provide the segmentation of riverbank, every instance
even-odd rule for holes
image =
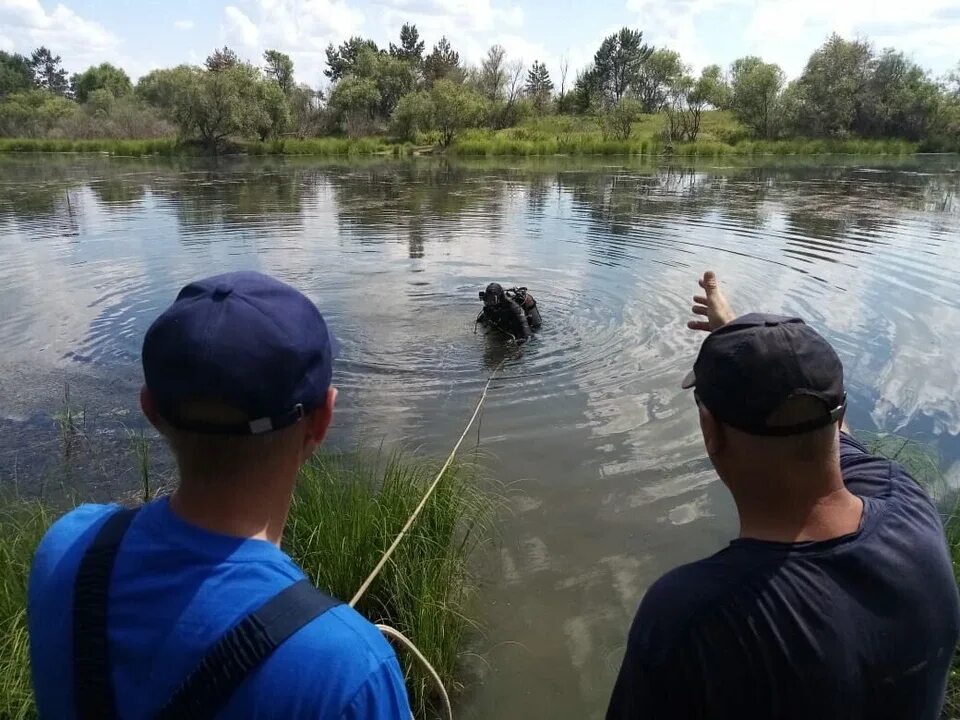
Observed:
[[[377,138],[322,138],[303,140],[281,140],[270,142],[236,142],[223,155],[274,156],[342,156],[365,155],[402,156],[442,154],[461,156],[608,156],[701,157],[787,155],[807,156],[820,155],[905,155],[920,152],[921,144],[900,140],[819,140],[807,139],[742,141],[735,144],[711,141],[667,145],[654,139],[614,140],[589,135],[529,140],[476,133],[459,140],[444,152],[436,147],[393,142]],[[183,145],[174,140],[70,140],[0,139],[0,153],[100,153],[121,157],[167,156],[172,157],[201,157],[210,154],[195,146]]]
[[[728,112],[712,111],[704,114],[700,136],[696,142],[670,143],[663,140],[664,116],[647,115],[636,121],[628,138],[617,138],[603,134],[594,118],[579,116],[547,116],[528,120],[515,127],[500,130],[468,129],[461,132],[448,148],[441,148],[437,133],[420,134],[413,143],[380,136],[353,138],[340,137],[286,138],[263,142],[252,140],[231,140],[220,149],[220,155],[355,156],[399,156],[426,155],[483,156],[598,156],[702,157],[785,155],[896,155],[960,149],[960,139],[952,146],[895,139],[833,139],[792,138],[777,140],[753,140]],[[211,154],[209,150],[195,143],[182,143],[175,138],[134,140],[87,140],[24,138],[0,138],[0,152],[104,153],[117,156],[202,156]]]
[[[356,608],[370,620],[391,625],[413,640],[440,675],[449,693],[461,687],[459,662],[473,625],[469,604],[475,587],[468,566],[472,554],[486,539],[496,499],[484,489],[476,466],[460,464],[450,467],[413,529]],[[319,454],[303,468],[283,545],[318,587],[346,601],[353,595],[412,512],[439,466],[433,461],[414,455],[357,452],[346,454]],[[30,680],[25,606],[29,567],[36,545],[57,514],[40,500],[7,499],[0,510],[0,719],[25,720],[36,716]],[[417,718],[433,717],[435,696],[424,672],[403,650],[398,650]]]

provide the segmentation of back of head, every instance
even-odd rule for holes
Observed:
[[[197,281],[182,289],[174,303],[150,326],[144,341],[142,358],[148,398],[181,468],[181,478],[203,478],[212,482],[218,478],[254,474],[270,465],[297,463],[304,429],[299,421],[325,403],[332,378],[332,364],[337,345],[315,305],[299,291],[271,277],[253,272],[236,272]]]
[[[829,343],[800,319],[753,313],[737,319],[712,333],[704,342],[693,370],[684,382],[684,387],[694,387],[698,404],[708,412],[706,422],[702,422],[712,460],[725,480],[735,482],[740,475],[763,476],[773,482],[779,477],[787,479],[792,474],[809,475],[814,468],[831,466],[837,459],[838,427],[845,405],[842,363]]]

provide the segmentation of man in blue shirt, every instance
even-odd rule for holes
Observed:
[[[146,383],[140,396],[144,413],[169,442],[179,467],[179,485],[173,494],[147,504],[135,514],[118,543],[103,539],[118,506],[83,505],[56,522],[41,543],[31,571],[28,606],[33,677],[39,714],[44,718],[116,717],[134,720],[179,715],[191,706],[194,715],[227,718],[304,718],[409,720],[410,712],[402,674],[394,652],[374,626],[344,604],[333,607],[304,581],[304,574],[279,547],[299,468],[322,442],[331,421],[337,392],[330,385],[336,344],[316,306],[295,289],[261,274],[242,271],[190,283],[146,333],[142,357]],[[281,613],[262,613],[284,591],[320,605],[304,624],[283,624],[303,606],[288,602]],[[248,616],[261,611],[250,632],[204,663],[204,657]],[[105,566],[95,552],[101,540],[116,554]],[[243,668],[231,690],[224,679],[231,663]],[[102,593],[94,580],[98,564],[106,569]],[[250,659],[271,642],[276,646],[257,661]],[[96,633],[98,612],[106,615],[99,638]],[[215,705],[208,705],[213,687],[221,693]],[[190,676],[201,686],[184,689]]]
[[[841,427],[846,400],[841,362],[827,341],[798,319],[756,314],[736,318],[720,291],[713,272],[699,281],[705,293],[694,298],[694,313],[706,317],[688,326],[710,332],[683,387],[694,387],[707,454],[737,503],[741,536],[712,557],[676,568],[656,581],[644,597],[630,631],[625,656],[608,709],[607,720],[662,719],[937,720],[960,627],[960,604],[939,516],[926,494],[899,465],[871,455]]]

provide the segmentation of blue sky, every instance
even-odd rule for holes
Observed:
[[[135,78],[153,68],[200,61],[216,46],[228,44],[246,58],[256,61],[267,47],[286,51],[294,58],[298,81],[322,86],[325,45],[359,33],[383,44],[396,37],[404,20],[416,22],[429,46],[445,33],[467,62],[476,63],[489,45],[500,42],[512,59],[546,61],[558,86],[561,58],[570,60],[569,85],[577,69],[587,63],[603,36],[625,24],[642,29],[649,42],[677,50],[695,69],[714,61],[724,65],[744,54],[756,54],[780,64],[790,77],[797,76],[810,52],[834,30],[848,37],[867,36],[879,46],[898,46],[939,77],[960,62],[960,0],[642,0],[555,0],[211,0],[62,0],[0,0],[0,49],[25,52],[43,43],[61,55],[71,73],[103,60],[121,64]]]

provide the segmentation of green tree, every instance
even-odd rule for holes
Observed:
[[[666,105],[674,85],[684,76],[684,70],[679,53],[664,49],[659,49],[652,52],[641,66],[635,82],[635,93],[641,104],[645,113],[656,113],[663,109]]]
[[[287,97],[290,114],[290,129],[297,137],[302,138],[318,134],[321,130],[322,118],[319,102],[322,98],[322,94],[305,85],[300,85],[295,87],[289,92]]]
[[[858,123],[855,130],[862,135],[880,137],[903,137],[919,141],[927,136],[936,122],[943,100],[940,89],[923,68],[910,60],[901,52],[888,48],[876,60],[858,116]]]
[[[60,55],[54,56],[48,48],[42,46],[32,52],[30,64],[34,77],[34,84],[36,88],[46,90],[56,95],[65,97],[69,92],[69,83],[67,77],[67,71],[61,67],[61,59]]]
[[[323,74],[332,81],[336,82],[347,76],[355,73],[355,66],[364,48],[379,54],[379,50],[375,42],[354,35],[339,46],[335,48],[332,42],[326,49],[327,68]]]
[[[265,62],[264,73],[267,77],[273,80],[285,95],[290,93],[295,88],[294,73],[294,64],[291,58],[286,54],[276,50],[267,50],[263,53]]]
[[[71,88],[75,98],[80,103],[86,102],[91,93],[101,89],[109,91],[115,97],[119,97],[133,93],[133,87],[129,77],[126,72],[109,63],[103,63],[98,66],[92,66],[82,73],[74,74],[71,79]]]
[[[482,60],[477,80],[477,87],[482,95],[492,102],[499,101],[503,99],[507,78],[507,71],[505,59],[506,51],[501,45],[497,44],[489,48],[486,55]]]
[[[411,62],[383,53],[376,53],[366,48],[361,53],[355,72],[357,77],[372,79],[375,83],[380,96],[377,112],[378,118],[384,121],[389,119],[401,97],[413,90],[416,83],[416,70]]]
[[[193,81],[195,77],[202,72],[197,66],[180,65],[173,68],[153,70],[140,78],[135,88],[135,95],[141,100],[168,113],[172,112],[175,106],[177,93]]]
[[[946,92],[956,100],[960,100],[960,63],[958,63],[957,67],[946,76],[944,84],[945,86]]]
[[[256,68],[243,63],[217,71],[197,72],[183,75],[184,85],[178,89],[174,96],[173,116],[185,137],[197,139],[210,149],[216,149],[229,137],[266,137],[282,131],[285,115],[279,104],[284,98],[276,85],[263,79]]]
[[[723,76],[723,71],[719,65],[714,64],[705,67],[702,71],[701,75],[697,82],[707,104],[721,110],[729,109],[731,92],[730,88]]]
[[[34,89],[8,94],[0,104],[0,135],[20,137],[44,137],[61,121],[77,111],[77,105],[68,99],[45,90]]]
[[[631,136],[633,124],[639,119],[643,112],[642,104],[633,97],[623,97],[618,101],[602,109],[598,114],[597,118],[604,140],[610,137],[625,141]]]
[[[213,53],[205,60],[206,69],[212,72],[217,72],[233,68],[240,65],[240,60],[235,51],[225,45],[222,49],[215,49]]]
[[[401,97],[394,111],[391,121],[391,131],[399,138],[411,141],[416,140],[419,133],[432,129],[435,110],[431,94],[425,91],[417,91]]]
[[[286,94],[279,85],[272,81],[268,81],[258,78],[254,80],[255,100],[251,122],[253,129],[261,141],[278,137],[285,132],[290,124],[290,111]]]
[[[430,86],[442,79],[446,79],[456,82],[463,82],[463,71],[460,65],[459,54],[451,46],[447,39],[444,35],[424,60],[423,67],[423,74],[425,82]]]
[[[629,91],[636,88],[644,64],[654,52],[653,48],[642,43],[643,32],[624,27],[620,31],[605,38],[595,54],[593,63],[595,76],[590,79],[603,94],[608,102],[618,102]]]
[[[328,102],[328,107],[342,128],[351,136],[369,135],[374,129],[374,125],[382,99],[375,80],[371,78],[362,78],[351,75],[342,79],[332,90]]]
[[[574,88],[571,92],[571,104],[575,112],[583,114],[588,112],[602,100],[602,84],[595,66],[591,64],[577,73]]]
[[[538,112],[543,112],[550,100],[554,86],[546,66],[536,59],[528,72],[524,88],[526,95],[530,98]]]
[[[862,114],[866,106],[868,87],[875,65],[875,60],[870,43],[861,40],[847,41],[834,33],[810,58],[798,81],[797,94],[797,118],[799,131],[816,136],[846,137],[859,125],[863,124]]]
[[[767,138],[773,137],[778,129],[778,117],[779,101],[785,78],[783,71],[776,64],[766,63],[756,56],[747,56],[734,61],[730,68],[731,86],[730,104],[735,116],[757,136]]]
[[[389,43],[389,54],[398,59],[410,62],[419,67],[423,60],[423,54],[425,47],[425,43],[420,40],[418,31],[415,24],[404,23],[400,32],[400,46]]]
[[[436,128],[440,133],[440,144],[447,148],[462,130],[479,124],[484,114],[484,100],[478,93],[448,79],[439,79],[434,84],[430,94],[434,107],[433,121]]]
[[[16,53],[11,54],[0,50],[0,99],[11,93],[28,90],[33,87],[34,76],[29,59]]]
[[[681,76],[674,78],[669,89],[666,105],[668,141],[687,142],[695,142],[699,134],[703,113],[707,105],[712,104],[711,97],[715,97],[719,67],[715,66],[707,66],[702,72],[699,78],[695,79],[687,74],[686,68]]]

